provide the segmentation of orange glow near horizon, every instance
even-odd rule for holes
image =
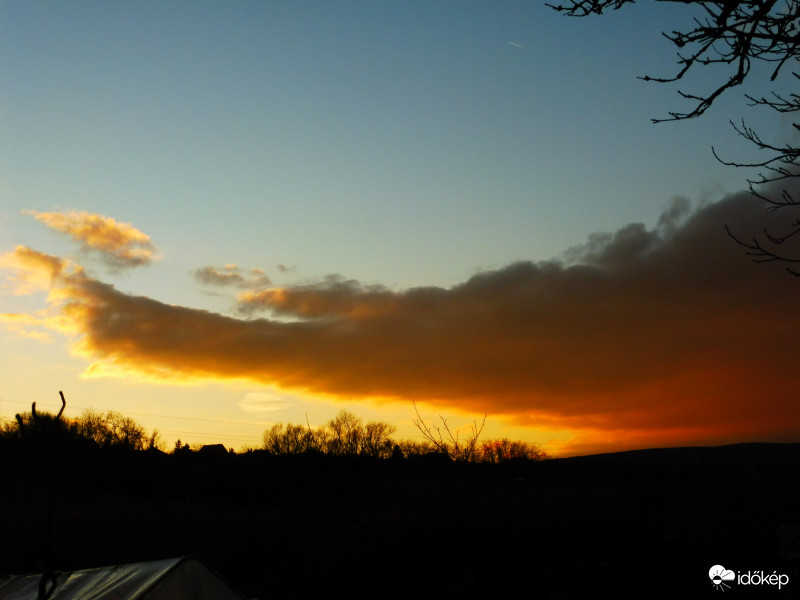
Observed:
[[[800,381],[795,365],[798,295],[790,284],[759,268],[743,271],[739,258],[729,247],[712,244],[718,222],[745,221],[743,199],[736,197],[681,216],[654,232],[635,225],[575,251],[575,264],[521,262],[481,273],[450,289],[427,287],[399,291],[335,277],[311,284],[277,287],[258,269],[243,273],[236,265],[197,268],[195,277],[209,285],[238,288],[236,317],[172,304],[124,292],[88,274],[79,264],[21,246],[3,256],[0,265],[10,272],[5,293],[28,296],[48,290],[47,309],[34,314],[4,313],[0,320],[15,335],[48,341],[52,332],[68,334],[71,356],[87,361],[82,377],[164,385],[253,383],[332,404],[357,401],[374,406],[418,400],[444,414],[489,414],[503,424],[497,431],[534,431],[551,455],[580,453],[581,448],[617,449],[799,439],[800,417],[790,401]],[[139,253],[128,254],[128,241],[152,248],[149,238],[131,226],[88,213],[35,213],[36,218],[89,246],[92,251],[111,255],[116,266],[142,264]],[[754,358],[752,348],[769,348],[769,360]],[[763,308],[763,297],[772,299],[769,312]],[[264,311],[273,318],[253,318]]]

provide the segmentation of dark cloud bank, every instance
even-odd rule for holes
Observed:
[[[290,388],[348,398],[375,397],[436,402],[444,410],[468,410],[512,417],[523,424],[647,433],[656,444],[701,440],[795,439],[800,438],[800,412],[796,408],[800,372],[797,368],[800,282],[775,264],[756,265],[726,233],[724,225],[744,238],[759,232],[766,215],[763,206],[746,193],[691,211],[686,201],[675,200],[654,229],[631,223],[615,233],[592,235],[586,244],[568,250],[560,261],[515,263],[501,269],[483,272],[450,289],[427,287],[396,291],[334,276],[313,285],[245,291],[239,297],[240,318],[164,304],[150,298],[127,295],[80,272],[56,277],[54,284],[67,300],[61,309],[82,335],[77,349],[99,363],[166,377],[245,378]],[[207,283],[243,283],[242,273],[230,267],[227,271],[199,269],[195,276]]]

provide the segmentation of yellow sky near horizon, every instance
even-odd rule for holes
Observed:
[[[325,423],[343,405],[364,419],[392,422],[408,437],[419,433],[410,428],[412,399],[428,410],[429,420],[443,414],[462,429],[484,413],[491,417],[487,437],[514,437],[540,443],[552,455],[647,447],[797,439],[800,419],[788,397],[795,393],[793,288],[764,268],[747,269],[716,224],[720,222],[747,224],[751,200],[737,195],[693,211],[684,203],[673,206],[654,230],[633,224],[572,249],[565,262],[521,262],[479,273],[454,288],[423,287],[397,290],[332,276],[315,282],[276,287],[260,269],[246,271],[234,265],[198,267],[193,274],[199,285],[229,295],[236,305],[229,314],[173,304],[123,291],[86,270],[80,262],[94,255],[111,271],[155,267],[156,244],[134,225],[86,212],[26,213],[80,244],[80,253],[67,259],[20,245],[2,255],[3,295],[40,308],[0,314],[6,333],[55,356],[65,352],[83,386],[99,380],[106,389],[120,389],[129,400],[110,406],[95,397],[75,398],[75,406],[119,410],[176,439],[181,431],[207,440],[213,430],[225,444],[258,445],[261,432],[233,433],[251,421],[256,429],[277,421]],[[210,390],[226,390],[228,407],[204,412]],[[169,396],[206,397],[174,412]],[[137,388],[162,400],[139,411]],[[751,349],[769,342],[769,361],[755,360]],[[763,305],[765,295],[773,301],[768,312]],[[229,396],[239,396],[234,412]]]

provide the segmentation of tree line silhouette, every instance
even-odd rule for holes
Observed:
[[[322,426],[277,423],[264,430],[261,448],[244,448],[241,453],[259,451],[272,455],[299,455],[358,456],[379,459],[396,459],[432,455],[453,461],[484,463],[500,463],[516,460],[542,460],[550,457],[537,444],[505,438],[478,440],[484,426],[474,425],[467,438],[460,438],[458,433],[453,433],[445,418],[439,416],[444,428],[426,424],[419,415],[412,421],[423,435],[423,440],[397,439],[393,437],[397,430],[396,426],[380,421],[366,421],[346,410],[341,410],[337,415]],[[0,424],[0,440],[9,445],[40,447],[53,444],[92,447],[104,450],[126,451],[167,450],[158,429],[149,431],[133,419],[115,411],[101,412],[87,408],[78,418],[65,418],[45,412],[36,412],[34,404],[31,412],[16,414],[16,420]],[[193,447],[177,439],[170,453],[179,454],[201,450],[199,446]]]
[[[392,436],[396,431],[396,426],[380,421],[365,421],[346,410],[342,410],[325,425],[315,428],[293,424],[275,424],[264,433],[262,449],[274,455],[299,454],[325,454],[333,456],[364,456],[383,459],[436,455],[455,461],[490,463],[499,463],[515,460],[543,460],[549,456],[536,444],[504,438],[479,441],[482,428],[474,427],[467,439],[459,439],[458,434],[452,434],[446,420],[441,417],[447,435],[443,434],[438,427],[426,425],[419,415],[414,424],[422,432],[424,440],[395,440]]]
[[[234,452],[217,443],[200,447],[177,442],[167,450],[157,434],[117,413],[90,412],[73,419],[33,410],[0,426],[0,466],[7,482],[0,489],[0,530],[8,543],[0,544],[0,566],[9,573],[40,573],[44,598],[55,572],[185,555],[200,555],[252,598],[316,598],[326,595],[365,598],[399,599],[432,597],[661,598],[696,597],[705,590],[716,593],[706,578],[710,561],[722,557],[733,566],[764,565],[795,578],[800,444],[745,444],[713,448],[656,449],[550,460],[535,445],[507,440],[481,440],[482,421],[456,430],[443,416],[427,423],[417,414],[421,435],[415,440],[398,440],[393,425],[362,419],[344,410],[321,426],[277,424],[266,429],[261,446]],[[663,593],[653,595],[655,580]]]
[[[4,422],[0,427],[0,438],[10,442],[29,443],[39,445],[49,440],[69,444],[80,444],[105,449],[111,448],[135,451],[164,448],[158,429],[150,432],[133,419],[114,411],[103,413],[88,408],[77,418],[71,419],[45,412],[37,412],[34,407],[31,412],[17,414],[15,421]]]

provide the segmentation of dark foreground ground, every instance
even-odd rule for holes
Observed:
[[[153,452],[114,454],[87,450],[59,452],[55,469],[52,554],[55,570],[67,570],[187,555],[202,557],[250,598],[279,599],[339,597],[362,598],[673,598],[718,597],[707,572],[716,563],[736,571],[787,574],[789,585],[732,585],[725,598],[800,598],[800,444],[749,444],[723,447],[641,451],[542,462],[499,465],[452,464],[430,459],[382,461],[306,456],[272,457],[257,453],[235,455],[207,452],[174,456]],[[43,567],[42,532],[48,508],[49,481],[47,461],[0,447],[0,573],[40,572]]]

